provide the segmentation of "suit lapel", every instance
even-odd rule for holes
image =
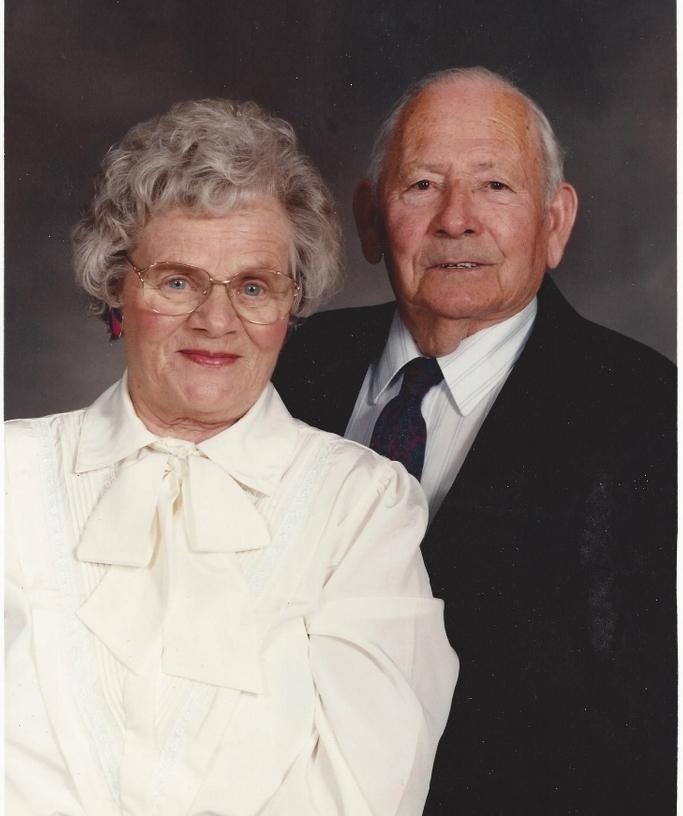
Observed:
[[[343,435],[355,404],[369,365],[383,350],[395,309],[395,302],[377,306],[347,309],[315,315],[298,328],[282,352],[273,378],[273,382],[291,413],[296,417],[316,427]]]
[[[546,427],[550,423],[556,429],[559,415],[570,410],[561,345],[557,343],[557,338],[573,333],[573,325],[578,317],[568,305],[551,279],[547,275],[538,296],[539,306],[537,318],[531,334],[521,355],[482,426],[455,481],[433,521],[425,541],[426,548],[444,541],[443,524],[451,525],[466,507],[479,507],[482,511],[501,513],[515,510],[522,496],[527,495],[530,482],[546,477],[548,466],[547,444],[562,444]]]
[[[548,278],[539,294],[539,312],[531,336],[478,434],[455,481],[428,530],[421,548],[435,596],[448,598],[446,617],[448,635],[468,660],[476,650],[467,629],[484,627],[493,634],[506,616],[525,615],[525,604],[542,605],[543,586],[558,585],[579,580],[575,574],[576,560],[568,551],[548,559],[548,547],[559,548],[564,532],[556,528],[558,518],[569,519],[567,502],[580,488],[586,451],[581,449],[572,428],[576,425],[576,402],[571,379],[566,376],[568,348],[576,352],[576,343],[565,341],[576,336],[577,317]]]
[[[386,323],[386,314],[374,310],[365,317],[370,318],[356,324],[348,335],[348,345],[340,347],[337,351],[341,363],[334,374],[332,367],[329,371],[328,401],[325,407],[334,418],[334,426],[329,429],[343,436],[350,418],[370,364],[377,357],[381,354],[385,344],[390,322]],[[387,313],[393,317],[393,308]]]

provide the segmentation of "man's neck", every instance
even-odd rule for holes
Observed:
[[[472,318],[449,318],[423,312],[418,315],[407,313],[399,304],[399,311],[402,321],[410,332],[422,354],[433,357],[442,357],[456,350],[463,340],[479,331],[501,322],[512,315],[506,315],[487,320],[480,320]]]

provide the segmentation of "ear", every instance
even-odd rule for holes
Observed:
[[[383,254],[382,249],[379,209],[375,196],[372,183],[369,179],[362,179],[355,188],[353,199],[353,211],[357,229],[364,257],[369,263],[376,264],[380,262]]]
[[[569,184],[563,183],[552,199],[549,208],[549,215],[550,225],[548,239],[547,257],[546,262],[549,269],[557,268],[561,260],[575,221],[578,208],[578,199],[575,189]]]

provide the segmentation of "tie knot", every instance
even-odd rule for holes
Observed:
[[[443,373],[436,359],[431,357],[418,357],[407,363],[403,369],[403,378],[400,395],[409,395],[422,399],[429,390],[443,379]]]
[[[186,459],[190,456],[196,454],[203,455],[194,444],[188,441],[180,439],[166,437],[157,439],[149,445],[149,449],[162,453],[167,454],[182,460]]]

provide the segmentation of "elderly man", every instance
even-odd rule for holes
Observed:
[[[577,213],[577,194],[562,178],[562,154],[547,119],[535,104],[506,80],[483,69],[461,69],[428,76],[401,98],[376,140],[370,175],[357,189],[353,207],[365,257],[376,264],[383,256],[398,303],[318,314],[298,329],[282,356],[275,381],[291,412],[310,423],[348,436],[402,461],[422,483],[430,503],[431,523],[422,547],[435,595],[445,598],[448,635],[461,657],[461,675],[448,726],[437,755],[426,815],[674,814],[675,810],[676,730],[675,573],[675,366],[654,351],[580,317],[566,302],[545,272],[559,265]]]

